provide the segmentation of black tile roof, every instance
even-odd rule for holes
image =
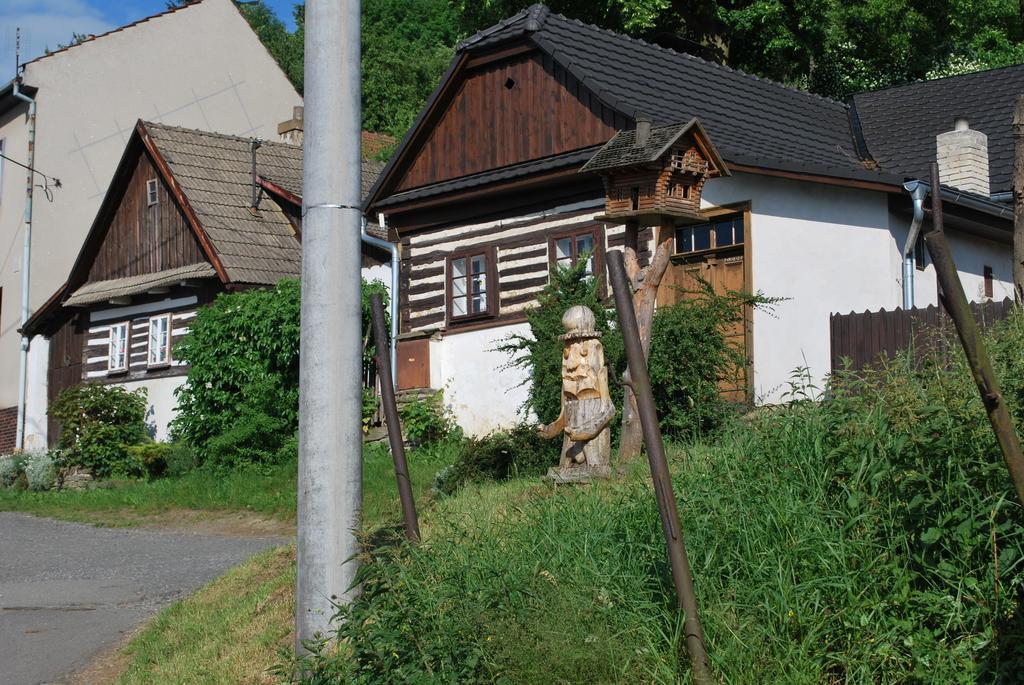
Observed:
[[[1011,191],[1013,157],[1012,114],[1016,96],[1024,93],[1024,64],[1010,67],[905,85],[854,95],[853,101],[868,149],[884,170],[916,178],[928,178],[928,164],[936,158],[936,135],[953,129],[954,118],[963,117],[968,119],[970,127],[984,132],[988,137],[991,193]]]
[[[1009,128],[1012,94],[1024,92],[1024,65],[857,95],[849,104],[822,97],[556,14],[539,3],[459,43],[458,54],[488,51],[508,42],[529,41],[541,49],[610,107],[631,120],[646,115],[658,126],[699,119],[719,152],[729,164],[896,185],[907,178],[924,178],[935,151],[935,135],[952,128],[953,117],[963,115],[989,135],[993,193],[1009,188],[1011,147]],[[370,194],[370,201],[381,206],[416,197],[456,191],[503,178],[496,170],[407,191],[385,198],[378,196],[392,171],[390,164]],[[438,88],[414,125],[414,131],[442,91]],[[458,55],[443,80],[454,75]],[[412,141],[412,129],[400,145],[402,149]],[[558,158],[543,160],[549,168]]]

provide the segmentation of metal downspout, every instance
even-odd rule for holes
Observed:
[[[914,274],[915,268],[913,251],[924,217],[924,203],[927,193],[927,187],[918,181],[911,181],[904,184],[904,189],[910,194],[913,204],[913,216],[906,242],[903,249],[903,310],[908,310],[914,307]]]
[[[12,90],[14,97],[28,103],[29,107],[28,150],[27,161],[26,202],[24,214],[24,239],[22,272],[21,339],[18,397],[18,410],[16,432],[16,450],[24,450],[26,413],[27,377],[29,338],[23,330],[28,321],[30,302],[29,297],[30,275],[31,240],[34,176],[34,157],[36,118],[36,103],[35,99],[21,92],[19,78],[15,78]]]
[[[389,252],[391,256],[391,289],[390,296],[391,330],[390,353],[393,381],[397,389],[397,342],[399,323],[399,301],[398,297],[399,283],[399,253],[397,245],[385,240],[374,237],[367,232],[367,221],[364,216],[361,223],[361,238],[364,242]]]

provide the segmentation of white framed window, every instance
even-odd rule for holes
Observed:
[[[148,366],[152,367],[170,364],[171,314],[165,314],[160,316],[150,317],[149,322],[148,349]]]
[[[110,327],[110,334],[108,354],[108,372],[115,372],[126,371],[128,367],[128,350],[129,330],[130,324],[127,322],[112,324]]]
[[[158,204],[158,183],[156,179],[151,179],[146,182],[147,202],[147,206],[152,206]]]

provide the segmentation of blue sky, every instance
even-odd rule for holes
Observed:
[[[0,83],[4,83],[14,76],[15,52],[15,29],[20,26],[22,30],[22,61],[38,56],[48,47],[54,49],[58,43],[66,42],[74,32],[98,34],[166,10],[166,0],[0,0]],[[292,9],[297,0],[268,0],[267,2],[289,27],[293,28]]]

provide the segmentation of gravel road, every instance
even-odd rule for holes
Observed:
[[[242,538],[136,529],[109,529],[37,518],[21,514],[0,512],[0,682],[4,685],[37,685],[59,681],[63,676],[86,665],[95,653],[118,642],[122,635],[172,601],[190,592],[261,550],[286,542],[281,538]]]

